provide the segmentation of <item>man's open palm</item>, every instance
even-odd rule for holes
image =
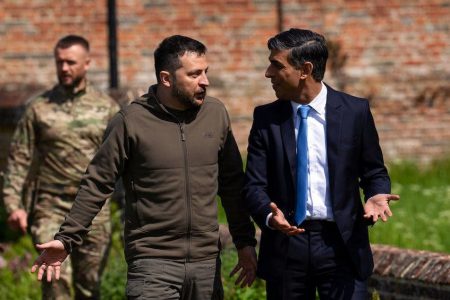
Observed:
[[[37,244],[36,246],[38,250],[42,250],[41,254],[35,261],[32,266],[31,271],[33,274],[38,269],[38,280],[41,281],[46,271],[46,280],[49,282],[52,280],[53,273],[56,280],[59,280],[60,276],[60,271],[61,265],[68,255],[61,241],[54,240],[43,244]]]

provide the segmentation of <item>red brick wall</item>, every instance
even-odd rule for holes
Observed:
[[[308,27],[323,34],[329,39],[341,45],[341,55],[346,57],[345,63],[340,73],[328,72],[326,79],[343,87],[346,92],[370,98],[386,159],[418,159],[425,161],[448,154],[450,149],[450,63],[450,28],[448,20],[450,13],[450,2],[446,0],[426,1],[381,0],[375,1],[342,0],[334,1],[284,1],[284,27]]]
[[[331,60],[325,81],[350,93],[370,98],[385,154],[387,159],[418,159],[424,161],[448,154],[450,145],[450,106],[449,99],[450,48],[449,27],[450,5],[448,0],[380,0],[376,1],[340,0],[282,1],[283,28],[306,27],[322,33],[336,45],[340,47],[339,56]],[[278,31],[277,0],[184,0],[117,0],[120,82],[122,87],[142,91],[155,81],[153,66],[153,51],[161,39],[172,34],[188,35],[205,42],[209,49],[211,94],[222,99],[230,110],[239,143],[244,151],[254,105],[271,101],[274,96],[269,83],[264,77],[268,54],[266,40]],[[58,38],[71,32],[84,35],[91,41],[93,60],[90,75],[92,81],[104,88],[108,86],[107,19],[107,1],[20,1],[6,0],[0,2],[0,85],[34,84],[49,85],[55,82],[52,48]],[[342,67],[331,68],[332,61]]]
[[[81,34],[88,38],[91,44],[92,68],[91,76],[97,83],[106,88],[108,84],[107,28],[107,12],[106,1],[43,1],[35,0],[25,1],[5,0],[0,2],[0,85],[11,84],[28,84],[51,85],[57,82],[53,58],[53,48],[57,40],[66,34]]]

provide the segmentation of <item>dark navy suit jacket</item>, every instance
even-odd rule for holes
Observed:
[[[378,137],[373,118],[367,100],[336,91],[327,86],[326,121],[326,147],[329,171],[330,196],[335,220],[344,243],[353,263],[354,270],[359,278],[366,279],[373,271],[373,260],[368,237],[368,222],[363,218],[364,212],[359,187],[363,190],[365,199],[380,193],[390,193],[390,180],[384,164]],[[254,111],[254,119],[249,138],[246,178],[244,193],[248,207],[254,220],[262,230],[257,275],[267,280],[281,278],[290,238],[279,231],[268,228],[265,224],[266,218],[270,212],[270,202],[275,202],[290,223],[294,224],[293,220],[295,207],[296,149],[292,107],[289,101],[278,100],[269,104],[256,107]]]

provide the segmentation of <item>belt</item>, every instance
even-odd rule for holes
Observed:
[[[334,229],[338,228],[337,227],[336,223],[332,221],[320,220],[305,220],[297,227],[305,229],[306,231],[319,232],[326,230]]]

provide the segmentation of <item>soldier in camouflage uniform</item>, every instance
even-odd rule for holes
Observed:
[[[11,227],[18,229],[25,233],[28,229],[31,233],[34,243],[42,243],[52,239],[72,206],[82,176],[88,164],[101,143],[103,134],[109,119],[118,111],[119,107],[110,97],[94,89],[86,80],[86,73],[89,66],[89,44],[83,37],[70,35],[60,40],[55,47],[56,66],[59,84],[27,104],[26,110],[14,134],[4,180],[3,192],[5,208],[9,215],[8,222]],[[99,215],[94,219],[89,237],[82,246],[71,254],[71,261],[65,261],[61,280],[42,284],[43,299],[71,299],[72,280],[76,299],[99,299],[100,278],[106,262],[110,243],[110,214],[109,205],[105,205]],[[33,179],[34,190],[31,202],[25,204],[23,194],[27,187],[31,169],[36,169],[36,174]]]

